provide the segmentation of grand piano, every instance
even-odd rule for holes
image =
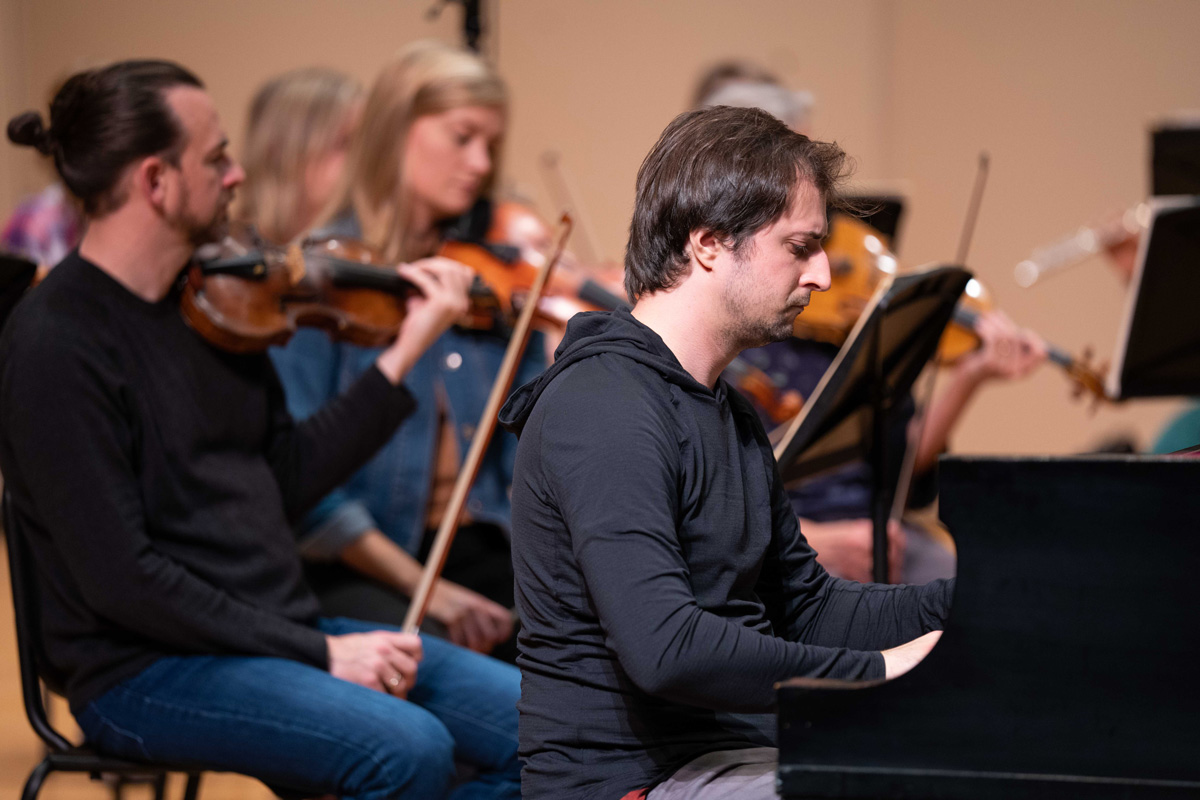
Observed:
[[[1200,798],[1200,470],[1200,457],[1095,456],[1063,458],[944,458],[940,468],[941,518],[956,540],[960,565],[953,606],[941,641],[923,662],[893,682],[851,683],[798,679],[779,685],[779,791],[783,798],[923,798],[977,800],[1021,798]]]

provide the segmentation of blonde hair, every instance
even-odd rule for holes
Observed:
[[[253,99],[248,118],[243,163],[247,177],[240,192],[242,200],[240,216],[254,223],[267,239],[283,244],[297,236],[311,220],[302,219],[307,167],[311,159],[333,147],[339,134],[343,133],[351,110],[362,96],[362,87],[357,81],[337,71],[323,68],[306,68],[284,74],[263,85]]]
[[[416,42],[402,49],[380,72],[368,94],[360,127],[349,152],[341,189],[326,218],[353,208],[363,226],[363,238],[390,260],[408,260],[423,254],[414,252],[407,217],[409,202],[405,196],[401,174],[408,133],[415,119],[462,106],[486,106],[506,108],[508,98],[504,84],[492,68],[476,54],[464,48],[429,40]]]

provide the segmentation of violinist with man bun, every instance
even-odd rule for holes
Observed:
[[[516,670],[453,645],[351,620],[324,618],[303,578],[289,523],[364,462],[414,407],[402,382],[424,350],[465,310],[470,271],[443,259],[400,266],[398,272],[418,287],[397,339],[348,390],[302,424],[292,422],[267,354],[231,355],[203,341],[180,317],[177,279],[196,245],[218,236],[243,170],[229,155],[214,104],[195,75],[168,61],[128,61],[72,76],[53,100],[49,130],[32,111],[10,122],[9,138],[53,155],[62,180],[82,200],[89,224],[81,244],[17,307],[0,341],[0,460],[15,515],[37,561],[43,637],[51,668],[63,676],[71,708],[90,744],[115,755],[246,773],[291,793],[370,798],[437,798],[448,794],[458,760],[475,765],[475,780],[459,790],[477,797],[518,797],[515,731]]]
[[[668,126],[640,168],[626,260],[626,288],[636,304],[631,312],[581,314],[572,320],[552,368],[512,396],[500,419],[520,435],[513,492],[513,553],[520,615],[522,789],[524,798],[620,798],[628,792],[653,799],[774,796],[774,682],[795,676],[859,679],[891,677],[904,671],[931,649],[947,613],[952,583],[940,580],[925,586],[881,586],[833,578],[818,564],[783,490],[767,436],[751,406],[718,376],[741,350],[787,337],[811,293],[829,288],[825,203],[836,197],[845,157],[837,145],[810,140],[761,110],[718,107],[682,114]]]

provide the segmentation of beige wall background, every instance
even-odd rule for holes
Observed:
[[[816,136],[837,140],[856,158],[862,183],[899,189],[910,201],[899,252],[906,266],[953,259],[980,150],[990,153],[993,168],[968,262],[1008,314],[1073,353],[1091,345],[1101,358],[1112,352],[1124,306],[1124,289],[1100,258],[1026,291],[1012,283],[1011,267],[1035,247],[1142,199],[1148,190],[1148,126],[1171,111],[1200,108],[1200,4],[1191,0],[1005,0],[844,0],[838,3],[784,0],[492,0],[486,48],[509,82],[514,100],[505,157],[506,181],[549,213],[555,212],[540,162],[546,151],[557,152],[594,248],[607,258],[621,258],[637,165],[666,123],[686,106],[698,72],[719,58],[754,58],[817,98]],[[29,107],[43,107],[50,85],[76,69],[127,57],[167,57],[183,62],[206,79],[237,148],[248,100],[261,81],[290,68],[318,63],[336,67],[369,81],[380,64],[402,44],[422,36],[458,41],[460,11],[449,7],[434,21],[425,16],[434,0],[207,0],[0,0],[0,109],[5,119]],[[1178,402],[1137,402],[1091,412],[1072,400],[1060,372],[1048,366],[1022,383],[994,388],[977,398],[954,440],[958,452],[1063,453],[1083,450],[1119,431],[1147,443]],[[0,146],[0,215],[47,179],[33,154]]]

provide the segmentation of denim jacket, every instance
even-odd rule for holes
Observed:
[[[459,451],[465,457],[507,347],[507,338],[500,333],[471,331],[454,327],[442,335],[419,359],[404,382],[416,401],[416,409],[378,453],[345,484],[330,494],[302,520],[298,530],[301,554],[312,560],[335,560],[344,547],[375,527],[412,555],[419,550],[424,535],[426,511],[434,475],[440,395],[445,398],[447,420],[458,436]],[[285,389],[289,410],[296,419],[306,418],[344,390],[377,359],[381,349],[332,342],[323,331],[302,328],[284,348],[272,348],[271,355]],[[517,439],[498,427],[469,495],[466,510],[474,520],[498,525],[507,533],[510,527],[510,490]],[[513,384],[519,387],[546,368],[541,336],[532,337]],[[335,222],[327,231],[342,236],[359,236],[357,221],[349,217]]]

